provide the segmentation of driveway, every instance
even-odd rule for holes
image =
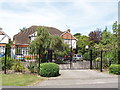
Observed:
[[[35,87],[44,88],[118,88],[118,76],[116,75],[105,73],[92,70],[86,69],[88,70],[60,70],[60,73],[61,75],[57,77],[56,77],[47,78],[49,79],[42,82],[36,84]]]

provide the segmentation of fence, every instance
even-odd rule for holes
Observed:
[[[4,70],[5,75],[9,69],[10,70],[15,63],[17,63],[14,61],[18,61],[24,64],[25,67],[33,67],[37,68],[37,70],[39,70],[40,64],[40,63],[49,62],[49,61],[52,62],[52,58],[49,57],[52,57],[52,50],[48,51],[48,53],[44,54],[41,56],[40,53],[40,49],[37,49],[33,51],[32,48],[24,47],[19,47],[13,48],[6,46],[8,47],[4,47],[2,51],[4,57],[2,57],[0,58],[1,64],[0,62],[1,66],[0,64],[1,68],[1,70]],[[115,64],[118,63],[117,56],[118,58],[117,54],[117,50],[105,51],[94,50],[90,50],[89,52],[89,56],[90,56],[89,60],[78,61],[76,62],[69,60],[69,59],[65,61],[64,59],[62,60],[61,58],[60,62],[61,63],[55,62],[59,60],[55,60],[54,62],[59,64],[61,70],[62,69],[99,69],[102,73],[102,70],[108,68],[111,64]],[[32,64],[31,66],[31,62],[35,62]],[[40,71],[38,71],[36,71],[38,72]]]
[[[105,51],[93,50],[92,55],[93,60],[92,58],[93,64],[92,62],[93,66],[92,64],[94,70],[95,69],[100,69],[100,71],[105,70],[103,69],[108,69],[111,64],[118,64],[118,57],[117,50],[113,49],[115,50],[105,50],[107,51],[103,50]]]
[[[30,62],[35,62],[33,63],[39,64],[40,63],[39,59],[40,61],[39,57],[40,59],[40,54],[38,50],[38,53],[32,52],[33,53],[30,52],[31,48],[19,47],[13,48],[9,46],[5,45],[7,46],[3,48],[2,46],[2,50],[0,52],[1,57],[0,55],[0,60],[1,64],[0,62],[1,66],[0,64],[1,68],[1,71],[4,71],[5,74],[9,71],[13,69],[13,67],[16,71],[18,66],[20,70],[20,66],[21,68],[23,64],[23,68],[26,67],[28,68],[30,66]]]

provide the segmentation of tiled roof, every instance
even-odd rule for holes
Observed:
[[[13,39],[16,45],[17,44],[29,44],[30,41],[29,36],[29,35],[33,34],[36,30],[36,28],[39,26],[32,26],[19,33],[14,36]],[[59,30],[53,27],[47,27],[49,31],[49,32],[51,35],[55,35],[59,36],[64,32],[62,32]],[[45,27],[46,27],[46,26],[45,25]]]
[[[0,35],[5,35],[1,30],[0,31]]]
[[[65,39],[72,40],[70,39],[74,40],[78,40],[70,33],[70,29],[66,30],[68,31],[63,32],[60,36],[61,37],[64,39]]]
[[[51,35],[53,35],[60,36],[63,32],[53,27],[48,27],[48,29]]]

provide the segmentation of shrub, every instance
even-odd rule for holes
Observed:
[[[83,59],[86,60],[90,60],[89,55],[90,57],[89,53],[85,53],[83,56]]]
[[[112,64],[109,68],[109,72],[112,73],[119,75],[120,75],[120,64]]]
[[[11,69],[11,68],[13,65],[15,61],[15,59],[13,58],[7,57],[6,62],[6,69],[10,69]],[[5,68],[5,63],[4,65],[5,59],[5,57],[1,57],[3,58],[0,58],[0,61],[2,70],[4,70]]]
[[[21,72],[25,71],[25,69],[24,64],[19,61],[16,61],[12,67],[12,69],[16,72]]]
[[[100,60],[100,57],[97,57],[95,60],[95,61],[100,62],[101,58]]]
[[[38,65],[34,62],[30,62],[30,66],[29,64],[28,68],[31,73],[37,73],[38,69]]]
[[[44,77],[52,77],[60,75],[59,74],[59,68],[58,64],[52,63],[43,63],[41,64],[40,65],[40,70],[39,74]]]

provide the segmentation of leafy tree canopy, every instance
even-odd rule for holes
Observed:
[[[97,44],[101,41],[102,37],[102,33],[100,29],[98,27],[98,29],[89,33],[89,40],[92,41],[92,44],[97,43]]]

